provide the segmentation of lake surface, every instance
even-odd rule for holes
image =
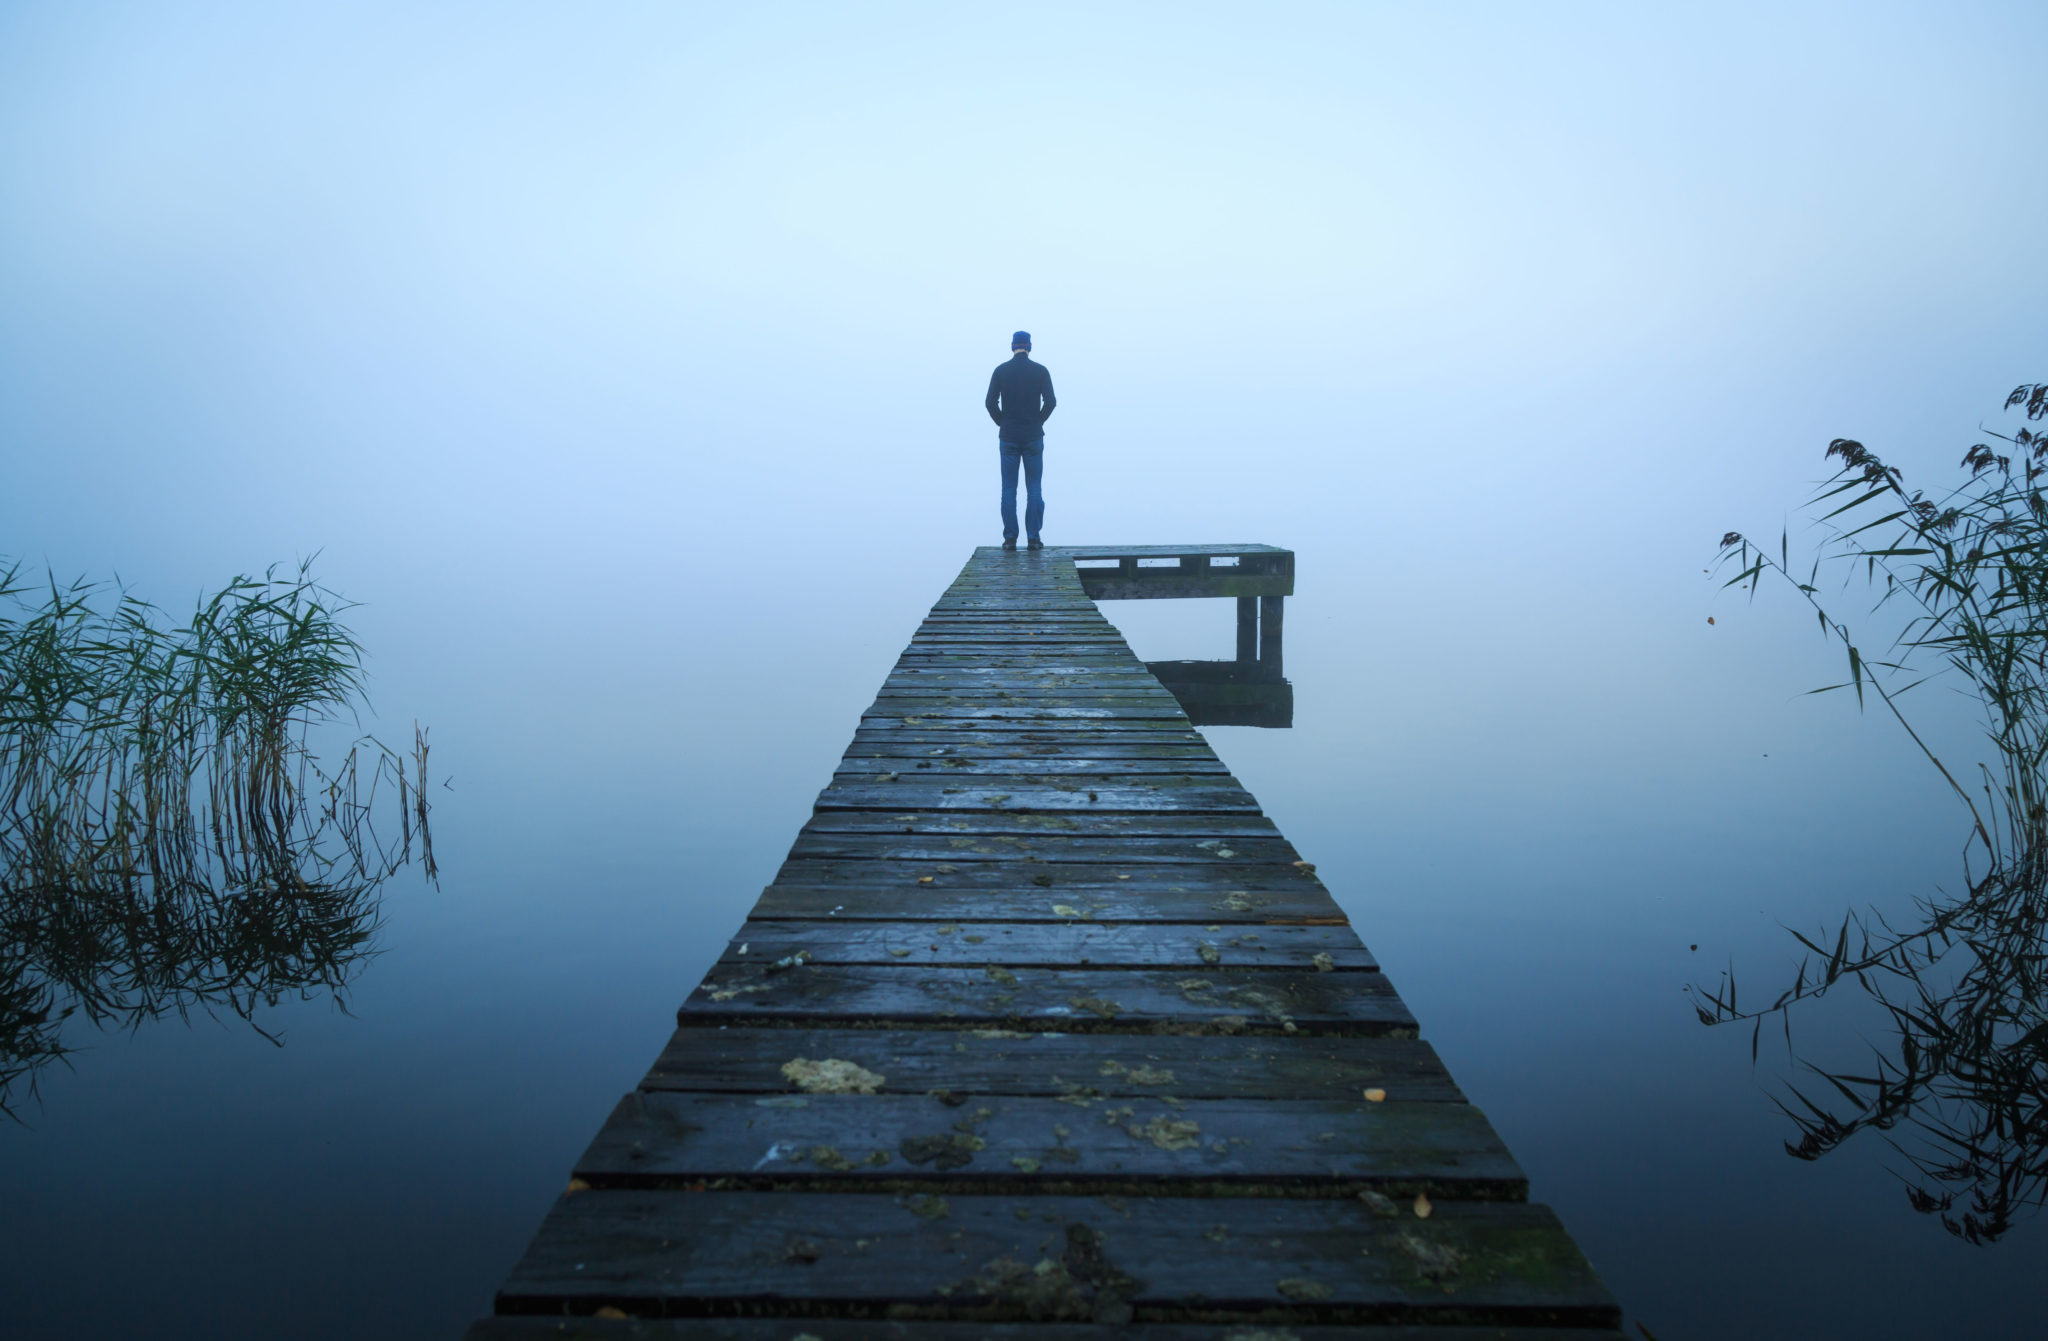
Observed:
[[[129,1035],[71,1031],[76,1056],[45,1071],[22,1125],[0,1128],[0,1281],[13,1337],[123,1336],[142,1318],[162,1337],[451,1336],[483,1312],[585,1143],[667,1037],[672,1013],[773,871],[894,653],[966,553],[860,562],[860,579],[766,572],[745,593],[651,604],[639,626],[595,637],[570,606],[528,657],[481,664],[454,639],[383,651],[433,709],[441,888],[404,873],[385,887],[380,953],[348,991],[346,1014],[324,997],[258,1014],[277,1047],[236,1019],[148,1022]],[[1795,643],[1774,603],[1722,605],[1693,670],[1674,670],[1664,635],[1599,640],[1600,658],[1527,637],[1540,614],[1495,599],[1496,636],[1429,649],[1353,550],[1275,531],[1252,537],[1300,549],[1285,652],[1297,702],[1293,729],[1208,728],[1217,750],[1326,879],[1472,1099],[1481,1105],[1629,1311],[1660,1336],[2027,1336],[2048,1304],[2040,1224],[1973,1248],[1910,1209],[1882,1148],[1866,1140],[1815,1164],[1788,1159],[1768,1096],[1784,1068],[1768,1037],[1755,1071],[1747,1033],[1702,1028],[1681,988],[1734,961],[1759,993],[1790,965],[1782,922],[1810,927],[1863,900],[1893,903],[1957,878],[1958,815],[1879,723],[1834,700],[1797,698]],[[1228,601],[1103,603],[1146,659],[1229,657]],[[1848,999],[1807,1012],[1799,1041],[1838,1044],[1863,1019]],[[619,642],[617,659],[589,661],[595,642]]]

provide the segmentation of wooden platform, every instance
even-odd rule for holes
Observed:
[[[1282,1341],[1356,1337],[1561,1341],[1618,1336],[1617,1305],[1479,1111],[1465,1102],[1371,954],[1317,878],[1085,594],[1074,556],[1119,558],[1118,549],[1010,551],[980,548],[927,617],[885,683],[773,883],[678,1014],[678,1031],[635,1092],[622,1098],[472,1338],[684,1336],[733,1341]],[[1249,545],[1161,551],[1172,556],[1248,557],[1292,583],[1292,554]]]

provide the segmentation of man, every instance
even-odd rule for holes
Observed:
[[[1018,472],[1022,465],[1027,489],[1025,525],[1029,549],[1043,549],[1040,536],[1044,507],[1041,489],[1044,423],[1057,405],[1048,369],[1030,360],[1031,336],[1024,330],[1012,335],[1012,359],[993,370],[984,405],[999,429],[1002,486],[1001,503],[1005,550],[1016,550],[1019,530],[1016,503]]]

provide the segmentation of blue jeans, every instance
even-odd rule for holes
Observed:
[[[1041,490],[1043,443],[1042,439],[1028,445],[1000,443],[1002,488],[1001,511],[1004,539],[1015,539],[1019,533],[1016,502],[1019,465],[1022,464],[1027,491],[1027,504],[1024,529],[1029,538],[1037,538],[1041,529],[1044,511],[1044,502]]]

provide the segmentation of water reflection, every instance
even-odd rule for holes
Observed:
[[[1251,661],[1234,660],[1156,661],[1145,665],[1177,699],[1194,726],[1292,727],[1294,704],[1292,685],[1256,658]]]
[[[1961,904],[1923,906],[1926,922],[1909,931],[1851,916],[1831,948],[1800,937],[1816,958],[1800,965],[1798,985],[1763,1012],[1741,1012],[1732,980],[1702,992],[1701,1019],[1710,1024],[1749,1020],[1760,1030],[1763,1018],[1852,977],[1890,1023],[1889,1037],[1871,1049],[1868,1066],[1839,1069],[1801,1058],[1799,1066],[1822,1086],[1790,1086],[1791,1101],[1775,1100],[1800,1133],[1785,1149],[1799,1159],[1816,1160],[1866,1130],[1879,1131],[1912,1167],[1906,1190],[1914,1209],[1939,1216],[1948,1231],[1974,1244],[1996,1241],[2023,1215],[2048,1203],[2048,996],[2043,991],[2048,907],[2040,872],[1988,876]]]
[[[257,1020],[258,1012],[289,997],[339,996],[369,955],[378,924],[377,880],[359,879],[337,884],[290,882],[222,890],[188,883],[175,889],[23,887],[10,878],[0,893],[0,1112],[12,1114],[23,1093],[33,1094],[39,1069],[65,1055],[64,1027],[74,1017],[101,1028],[135,1028],[146,1020],[196,1009],[239,1016],[276,1043]]]
[[[1826,537],[1809,573],[1793,572],[1783,536],[1775,554],[1733,531],[1722,542],[1724,562],[1741,567],[1729,586],[1783,579],[1809,603],[1824,631],[1847,652],[1850,680],[1858,698],[1880,701],[1948,784],[1970,821],[1964,896],[1920,900],[1914,920],[1901,926],[1876,913],[1846,916],[1835,933],[1800,939],[1807,952],[1794,984],[1761,1010],[1741,1011],[1732,972],[1701,995],[1700,1016],[1708,1025],[1781,1016],[1790,1045],[1789,1010],[1852,977],[1890,1025],[1889,1036],[1857,1071],[1802,1062],[1825,1085],[1778,1103],[1800,1130],[1790,1154],[1814,1160],[1865,1130],[1877,1130],[1911,1163],[1910,1203],[1971,1244],[1998,1240],[2020,1214],[2048,1203],[2048,769],[2048,502],[2040,483],[2048,464],[2048,436],[2022,427],[2010,435],[1985,430],[2012,450],[1977,443],[1962,459],[1969,479],[1931,499],[1905,486],[1902,474],[1853,439],[1835,439],[1826,450],[1842,467],[1811,502]],[[1975,787],[1965,787],[1927,744],[1899,703],[1914,685],[1945,673],[1980,704],[1992,754]],[[1884,659],[1868,658],[1818,582],[1824,567],[1844,562],[1872,584],[1874,618],[1901,606],[1909,612]],[[2005,401],[2032,421],[2048,419],[2048,383],[2020,385]],[[1933,668],[1912,660],[1930,654],[1941,658]]]

